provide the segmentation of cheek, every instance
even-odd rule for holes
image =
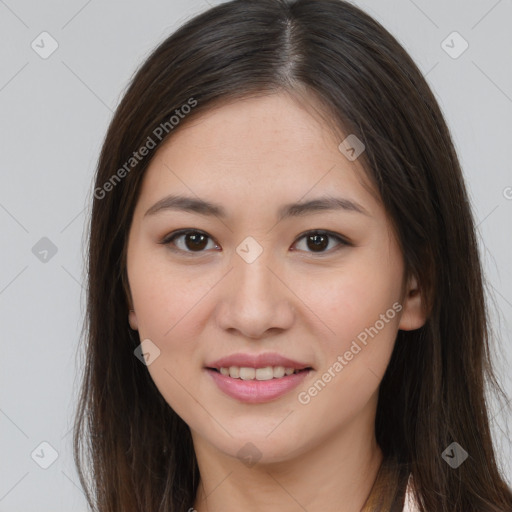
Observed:
[[[313,315],[317,317],[328,339],[340,342],[347,341],[374,324],[396,302],[400,300],[401,294],[401,270],[398,266],[390,265],[386,259],[380,259],[373,256],[369,258],[364,255],[360,257],[355,257],[344,266],[329,272],[319,273],[313,277],[306,272],[295,278],[294,291],[311,310]],[[397,326],[396,311],[392,310],[388,316],[392,316],[390,323]]]
[[[354,291],[350,294],[338,293],[339,306],[326,321],[335,333],[319,340],[322,356],[322,361],[314,380],[300,390],[297,398],[311,422],[311,429],[322,429],[326,418],[331,417],[330,424],[334,428],[358,414],[372,398],[376,399],[376,393],[388,365],[394,346],[398,327],[401,305],[398,301],[393,301],[385,293],[377,297]],[[344,300],[351,299],[350,303]]]
[[[215,284],[214,280],[203,271],[201,275],[195,275],[193,270],[189,269],[178,271],[160,255],[159,257],[133,258],[132,270],[129,274],[134,307],[137,315],[140,337],[154,339],[155,343],[167,346],[175,343],[182,347],[184,343],[178,343],[177,339],[187,338],[193,343],[193,334],[200,329],[200,325],[197,321],[197,313],[201,308],[201,302]]]
[[[193,409],[189,393],[197,387],[197,370],[202,364],[199,355],[201,333],[205,328],[205,323],[208,319],[208,295],[221,277],[192,266],[181,268],[171,264],[163,251],[145,250],[133,247],[128,264],[128,274],[134,309],[136,313],[140,340],[150,339],[159,349],[159,356],[147,367],[152,379],[164,398],[183,419],[187,420]]]
[[[347,407],[354,412],[367,401],[377,390],[392,353],[398,329],[401,307],[401,265],[392,258],[398,255],[391,253],[385,254],[381,251],[362,251],[344,266],[317,280],[301,280],[301,291],[304,301],[320,319],[324,337],[317,336],[321,355],[321,363],[314,388],[304,389],[303,404],[311,398],[321,410],[331,404],[340,404],[342,412]],[[323,396],[317,399],[316,394]]]
[[[134,307],[137,317],[140,340],[149,339],[158,347],[159,355],[147,368],[153,381],[163,397],[176,413],[186,421],[192,421],[194,410],[189,392],[195,389],[197,375],[190,370],[199,366],[198,354],[198,342],[202,328],[200,317],[204,304],[201,300],[211,288],[207,279],[191,279],[182,273],[172,272],[170,266],[149,258],[144,260],[144,265],[137,267],[134,260],[134,266],[137,270],[131,273],[130,282]]]

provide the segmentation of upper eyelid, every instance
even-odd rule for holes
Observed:
[[[174,239],[189,233],[198,233],[206,236],[212,240],[219,245],[215,238],[210,235],[202,230],[194,229],[182,229],[171,232],[163,237],[160,243],[165,244],[169,243]]]

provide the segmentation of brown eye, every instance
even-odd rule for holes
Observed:
[[[195,230],[180,230],[169,235],[162,240],[161,244],[166,245],[173,251],[191,254],[192,253],[202,253],[209,249],[220,248],[209,235],[203,232]],[[349,241],[334,233],[316,230],[308,232],[299,238],[295,245],[300,245],[301,241],[303,245],[299,250],[311,253],[324,254],[343,247],[352,245]]]
[[[326,253],[344,246],[352,245],[348,241],[344,239],[339,235],[333,233],[322,231],[312,231],[305,234],[299,238],[299,241],[304,241],[301,250],[305,250],[306,252],[319,253]],[[337,243],[333,244],[330,242],[334,239]]]
[[[314,252],[321,251],[325,250],[329,244],[329,238],[327,235],[319,234],[309,235],[306,238],[306,242],[309,248],[313,250]]]
[[[184,235],[185,246],[192,251],[198,250],[202,250],[206,247],[207,243],[207,239],[208,237],[201,233],[191,233]]]
[[[195,253],[203,252],[208,248],[213,248],[217,247],[208,235],[202,232],[193,230],[184,231],[176,232],[166,237],[161,243],[168,246],[173,250],[189,253],[197,252]],[[208,242],[212,242],[213,247],[208,247]]]

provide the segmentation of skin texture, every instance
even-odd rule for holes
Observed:
[[[415,278],[404,281],[404,262],[384,208],[363,183],[364,175],[359,161],[350,162],[338,149],[340,140],[312,109],[283,92],[226,104],[179,128],[155,156],[147,170],[129,234],[127,264],[133,312],[129,314],[130,326],[139,331],[140,340],[151,339],[161,353],[147,368],[166,401],[190,427],[201,474],[199,490],[194,506],[198,512],[228,510],[277,510],[281,512],[307,510],[359,511],[369,493],[383,456],[375,440],[374,424],[379,384],[389,361],[398,329],[418,329],[426,320]],[[206,363],[238,352],[254,354],[275,352],[314,367],[303,383],[286,395],[264,404],[244,404],[222,393],[204,368]],[[367,344],[306,404],[299,403],[298,394],[309,389],[348,349],[360,333],[376,323],[396,302],[403,307]],[[358,203],[368,214],[343,210],[322,210],[277,221],[277,212],[282,205],[326,196],[342,197]],[[166,209],[145,217],[145,211],[169,194],[181,194],[217,203],[226,209],[226,218]],[[183,236],[166,245],[159,242],[171,233],[184,227],[208,234],[202,253]],[[352,247],[329,237],[319,253],[303,234],[317,230],[329,230],[351,241]],[[264,251],[254,262],[248,264],[235,250],[247,236],[254,238]],[[258,463],[249,468],[236,454],[249,442],[257,448]]]

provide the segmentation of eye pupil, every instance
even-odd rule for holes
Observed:
[[[185,235],[186,245],[188,249],[193,250],[202,250],[207,244],[207,238],[204,234],[198,233],[190,233]]]
[[[314,244],[311,246],[308,247],[314,250],[312,251],[316,251],[325,249],[328,245],[328,238],[326,235],[320,234],[315,234],[313,235],[309,235],[308,238],[308,242],[312,242]]]

